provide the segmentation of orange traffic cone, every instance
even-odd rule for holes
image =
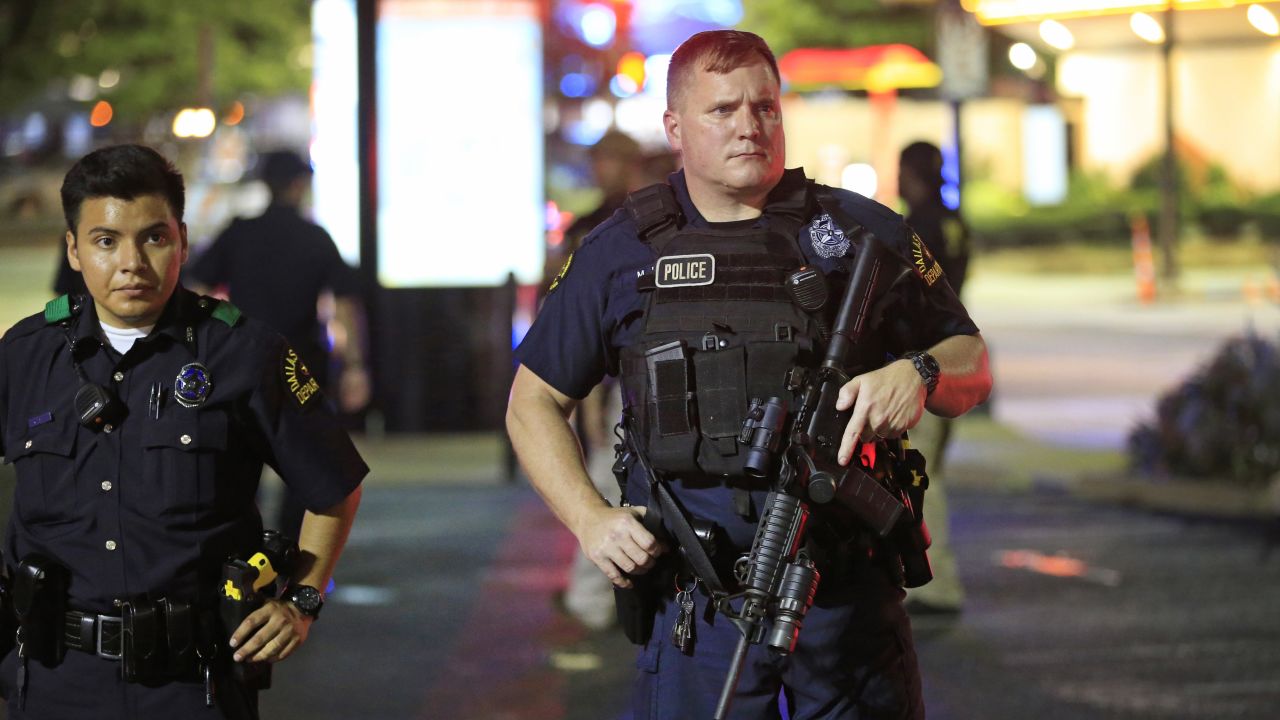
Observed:
[[[1139,213],[1132,216],[1131,227],[1134,268],[1138,299],[1144,304],[1148,304],[1154,301],[1156,296],[1156,282],[1155,271],[1149,226],[1145,214]]]

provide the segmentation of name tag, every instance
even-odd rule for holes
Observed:
[[[715,257],[710,254],[697,254],[663,257],[658,260],[655,267],[655,285],[660,288],[711,285],[715,280]]]

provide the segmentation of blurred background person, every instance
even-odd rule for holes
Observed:
[[[968,230],[958,212],[947,207],[943,201],[941,191],[944,183],[942,173],[943,158],[940,149],[931,143],[920,141],[909,145],[901,151],[898,175],[900,196],[909,208],[906,219],[943,267],[944,275],[959,297],[963,286],[970,254]],[[908,590],[907,609],[914,614],[955,614],[960,612],[964,599],[964,591],[949,540],[949,522],[943,477],[946,451],[952,428],[952,420],[926,412],[910,433],[912,444],[925,455],[930,482],[930,491],[924,504],[925,521],[933,540],[928,553],[935,577],[929,584]]]
[[[339,409],[347,413],[360,412],[369,402],[371,385],[364,357],[364,313],[359,297],[359,280],[354,270],[343,261],[332,238],[323,228],[301,216],[301,208],[310,188],[311,166],[293,151],[274,151],[259,156],[259,176],[270,192],[270,204],[259,217],[234,220],[191,265],[185,277],[190,286],[200,292],[223,291],[244,313],[267,323],[285,336],[323,387],[336,392]],[[278,529],[294,538],[302,520],[303,506],[286,489],[278,513]],[[329,333],[316,308],[327,291],[335,297],[333,319],[342,338],[340,358],[331,358]],[[334,359],[339,369],[336,388],[330,383]]]

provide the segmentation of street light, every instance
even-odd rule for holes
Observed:
[[[208,108],[184,108],[175,115],[172,127],[172,131],[175,136],[181,138],[205,138],[212,134],[216,126],[216,119],[212,110]]]

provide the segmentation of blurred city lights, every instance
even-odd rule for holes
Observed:
[[[1146,13],[1139,12],[1133,14],[1130,19],[1130,24],[1132,31],[1145,41],[1154,44],[1164,43],[1165,37],[1163,29],[1159,22]]]
[[[1104,14],[1119,14],[1143,10],[1161,11],[1168,8],[1171,0],[960,0],[964,9],[975,14],[980,23],[987,25],[995,25],[1056,18],[1086,17]],[[1176,10],[1211,10],[1234,6],[1237,0],[1172,0]]]
[[[238,101],[234,101],[230,106],[224,115],[223,120],[224,125],[234,126],[239,124],[244,119],[245,113],[245,109],[242,103]]]
[[[103,127],[110,123],[113,116],[113,109],[109,102],[101,99],[93,108],[90,115],[90,124],[94,127]]]
[[[205,138],[212,134],[216,126],[216,118],[212,110],[208,108],[185,108],[175,116],[172,127],[172,131],[175,136],[181,138]]]
[[[1247,18],[1253,27],[1263,33],[1270,36],[1280,36],[1280,22],[1274,14],[1267,8],[1259,4],[1255,4],[1248,7]]]
[[[669,53],[649,55],[645,61],[645,75],[646,81],[644,87],[645,91],[658,94],[665,95],[668,69],[671,57]]]
[[[625,54],[620,58],[617,68],[617,74],[630,78],[637,90],[644,87],[646,79],[646,58],[642,53],[632,51]]]
[[[845,189],[858,193],[866,197],[874,197],[878,186],[878,179],[876,171],[871,165],[864,163],[856,163],[845,166],[841,174],[841,186]]]
[[[109,89],[113,88],[119,83],[120,77],[120,73],[113,69],[106,69],[100,73],[98,80],[99,87],[103,89]]]
[[[1030,45],[1020,42],[1014,44],[1009,48],[1008,55],[1010,62],[1014,67],[1024,71],[1030,70],[1036,63],[1038,58],[1034,49]]]
[[[1067,27],[1056,20],[1049,19],[1042,22],[1039,27],[1040,36],[1049,45],[1060,50],[1069,50],[1074,46],[1075,40],[1073,35]]]
[[[610,90],[613,95],[620,98],[627,98],[633,96],[639,89],[637,85],[633,79],[626,75],[619,74],[614,76],[610,82]]]
[[[578,24],[583,40],[593,47],[602,48],[612,44],[617,28],[617,18],[612,8],[607,6],[596,4],[590,4],[583,9]]]
[[[574,98],[583,98],[592,96],[596,88],[596,82],[594,78],[584,73],[569,73],[562,77],[559,86],[561,93],[567,97]]]
[[[80,102],[87,102],[92,100],[96,97],[98,88],[98,80],[88,76],[79,74],[72,77],[69,84],[68,93],[68,97],[73,100]]]

